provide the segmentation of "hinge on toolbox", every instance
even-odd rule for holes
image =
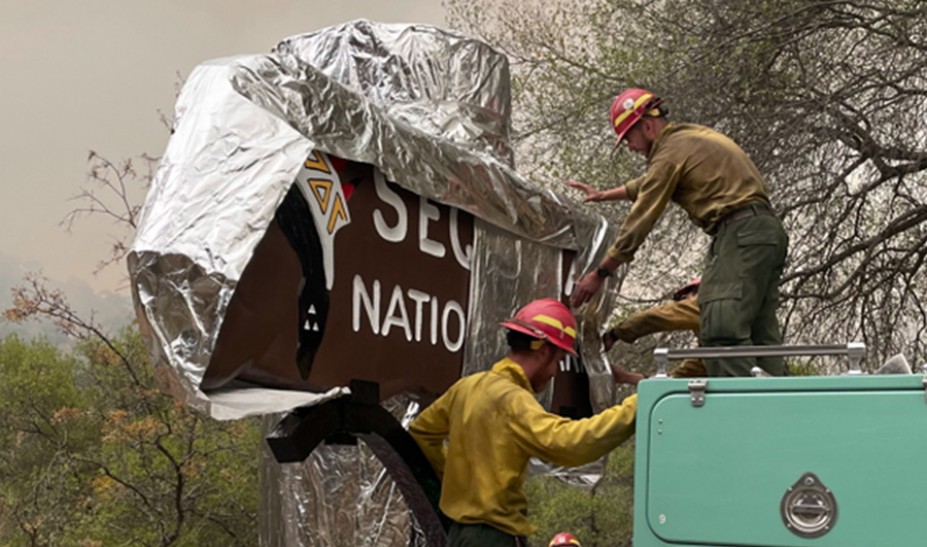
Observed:
[[[927,375],[925,375],[923,379],[923,383],[925,391],[925,400],[927,400]]]
[[[658,348],[654,350],[654,356],[657,367],[657,372],[655,376],[657,378],[666,378],[669,359],[668,354],[669,350],[666,348]]]
[[[704,405],[705,399],[705,394],[708,381],[703,379],[698,379],[688,381],[688,386],[690,393],[690,399],[693,407],[700,407]]]
[[[863,374],[860,364],[865,355],[865,344],[861,343],[854,343],[852,342],[847,344],[847,355],[849,362],[849,368],[847,374],[850,375],[859,375]]]

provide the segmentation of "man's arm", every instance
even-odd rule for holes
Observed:
[[[631,181],[626,185],[628,192],[634,203],[619,229],[618,235],[613,245],[608,251],[608,256],[620,263],[630,262],[637,250],[646,238],[674,195],[683,170],[681,162],[673,156],[672,150],[659,150],[644,175]]]
[[[570,306],[576,307],[586,302],[600,290],[606,278],[612,274],[618,267],[621,263],[610,256],[605,256],[601,262],[599,268],[588,273],[581,278],[576,284],[570,297]]]
[[[584,202],[595,202],[621,200],[631,200],[630,196],[625,184],[605,191],[599,190],[584,182],[571,180],[564,182],[566,186],[583,192],[584,196]]]
[[[589,418],[573,420],[546,412],[529,392],[509,400],[508,416],[509,428],[516,443],[527,453],[556,465],[567,466],[576,466],[591,462],[611,451],[634,433],[637,404],[637,395],[633,394],[623,402]]]
[[[659,152],[643,177],[630,182],[623,187],[629,198],[635,202],[620,229],[616,240],[596,269],[587,273],[578,281],[570,298],[571,306],[576,307],[586,302],[600,290],[606,277],[612,273],[619,265],[631,261],[636,250],[643,242],[670,201],[680,177],[681,169],[671,159],[659,157]]]

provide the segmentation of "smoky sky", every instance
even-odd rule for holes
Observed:
[[[167,143],[168,131],[159,119],[171,115],[179,82],[198,64],[209,59],[242,54],[265,53],[281,38],[360,18],[383,22],[443,24],[445,13],[439,0],[342,0],[335,2],[280,0],[162,0],[155,2],[136,0],[0,0],[0,187],[0,252],[5,264],[24,264],[56,280],[80,279],[98,290],[115,290],[126,285],[125,265],[122,261],[96,275],[92,273],[100,260],[106,257],[114,238],[126,233],[118,223],[99,215],[78,221],[69,234],[60,223],[79,203],[71,199],[87,187],[88,153],[91,149],[113,162],[146,154],[159,157]],[[130,196],[139,202],[145,197],[137,188]]]

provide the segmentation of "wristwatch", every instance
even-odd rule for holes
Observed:
[[[602,266],[599,266],[595,271],[597,276],[601,278],[605,278],[614,276],[614,272],[613,272]]]

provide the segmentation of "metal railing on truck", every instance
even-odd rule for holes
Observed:
[[[656,378],[667,378],[667,368],[670,361],[681,360],[689,358],[702,359],[785,357],[795,357],[845,355],[850,363],[847,374],[854,375],[863,374],[860,363],[865,353],[865,343],[853,342],[847,344],[825,345],[736,346],[691,348],[682,349],[656,348],[653,353],[657,368]],[[759,367],[754,367],[753,374],[757,374]]]

